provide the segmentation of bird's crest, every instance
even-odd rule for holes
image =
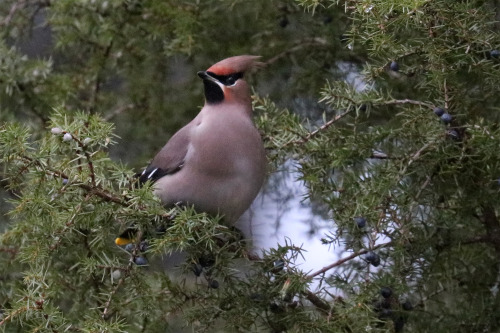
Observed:
[[[258,56],[246,55],[241,55],[224,59],[213,65],[206,71],[208,72],[212,72],[218,75],[227,75],[237,73],[243,73],[254,68],[264,67],[264,63],[256,61],[262,57]]]

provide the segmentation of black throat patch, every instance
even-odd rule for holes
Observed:
[[[210,104],[216,104],[222,102],[224,99],[224,94],[220,86],[214,82],[207,80],[203,80],[204,86],[204,91],[206,102]]]

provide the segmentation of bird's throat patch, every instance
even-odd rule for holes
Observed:
[[[213,82],[208,80],[204,80],[204,88],[205,98],[208,104],[216,104],[222,102],[224,99],[224,94],[220,86]]]

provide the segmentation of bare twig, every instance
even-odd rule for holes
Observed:
[[[17,254],[18,250],[14,248],[0,247],[0,252],[10,253],[11,255],[15,256]]]
[[[446,78],[444,81],[444,87],[445,103],[445,109],[448,110],[449,104],[449,99],[447,85]]]
[[[328,314],[331,310],[331,306],[326,302],[312,292],[308,290],[307,290],[303,292],[303,294],[315,307],[324,312]]]
[[[12,5],[8,14],[0,23],[0,26],[5,26],[9,25],[13,18],[16,12],[20,9],[27,5],[27,1],[23,0],[17,2]]]
[[[301,139],[288,142],[284,146],[292,145],[297,144],[302,144],[307,142],[313,137],[319,133],[325,130],[348,114],[354,111],[354,109],[352,109],[344,112],[336,116],[324,124],[320,127],[304,136]]]
[[[126,276],[125,276],[121,278],[120,279],[117,284],[113,289],[109,295],[108,300],[106,301],[102,315],[101,315],[103,319],[107,320],[109,313],[109,307],[111,303],[113,297],[121,286],[125,281],[125,278],[128,277],[128,272],[126,272]]]
[[[426,179],[426,180],[422,186],[421,186],[414,199],[416,201],[420,196],[423,190],[429,185],[432,178],[431,176],[427,176]]]
[[[385,153],[379,151],[375,151],[375,149],[369,157],[371,159],[390,159],[393,158],[389,156]]]
[[[371,251],[375,250],[379,248],[388,246],[392,244],[392,242],[386,242],[388,243],[384,243],[373,246],[371,249],[364,249],[354,253],[331,264],[327,266],[326,266],[319,270],[308,275],[306,278],[311,279],[317,276],[326,272],[331,269],[341,265],[346,262],[361,255],[365,254]]]
[[[410,167],[412,163],[416,161],[420,156],[424,150],[425,150],[433,144],[434,144],[434,141],[430,141],[425,144],[417,151],[411,156],[407,164],[400,173],[402,175],[404,175],[409,167]]]
[[[120,197],[108,192],[105,190],[97,186],[95,187],[85,184],[81,183],[83,184],[77,184],[77,186],[85,190],[89,193],[93,195],[95,195],[99,197],[105,201],[116,203],[121,205],[127,207],[129,206],[127,197]]]
[[[31,307],[22,307],[13,312],[8,315],[2,320],[0,322],[0,326],[4,325],[7,322],[11,320],[17,315],[20,313],[25,312],[32,309],[36,309],[35,305]]]
[[[403,100],[392,100],[380,103],[380,104],[377,105],[384,105],[403,104],[409,104],[423,106],[432,109],[434,108],[434,105],[429,103],[415,100],[405,99],[401,99]]]

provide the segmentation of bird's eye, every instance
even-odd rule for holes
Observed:
[[[226,85],[233,86],[236,82],[237,80],[238,79],[233,76],[229,76],[226,81]]]

